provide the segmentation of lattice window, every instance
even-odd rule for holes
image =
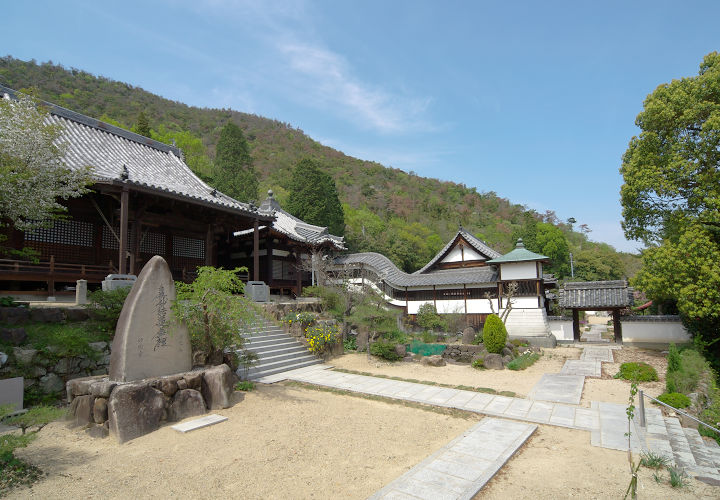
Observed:
[[[115,236],[116,234],[119,238],[120,230],[119,226],[114,226],[113,229],[115,234],[106,226],[108,225],[103,225],[102,232],[102,249],[108,249],[115,250],[119,249],[119,245],[118,241]]]
[[[173,256],[180,257],[185,257],[199,259],[205,259],[205,244],[204,240],[180,236],[173,236]]]
[[[165,234],[153,232],[148,232],[141,237],[140,250],[141,253],[146,253],[156,255],[165,255],[166,243]]]
[[[89,247],[93,247],[94,225],[91,223],[73,220],[67,221],[55,221],[52,227],[46,228],[39,228],[26,232],[25,237],[27,241],[68,245],[73,245]]]

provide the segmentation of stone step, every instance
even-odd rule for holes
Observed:
[[[299,359],[308,356],[313,356],[305,349],[301,345],[299,349],[288,351],[272,351],[260,354],[258,358],[258,365],[266,365],[269,363],[290,359]]]
[[[277,374],[317,364],[321,364],[322,360],[313,356],[312,359],[305,360],[277,367],[260,369],[251,373],[249,372],[247,376],[249,380],[256,380],[263,377]]]
[[[690,470],[698,466],[689,443],[684,431],[677,418],[667,417],[665,420],[669,441],[673,451],[675,466]]]
[[[277,340],[272,342],[252,343],[246,344],[245,348],[253,351],[258,354],[269,351],[285,348],[294,347],[296,346],[305,347],[297,341],[293,339],[286,339],[284,340]]]
[[[277,334],[271,334],[260,336],[244,337],[248,342],[254,345],[265,344],[271,343],[277,341],[283,341],[289,339],[293,339],[295,338],[283,333]]]
[[[293,353],[307,353],[307,348],[299,343],[294,344],[277,346],[272,346],[259,352],[252,350],[258,354],[259,359],[264,359],[272,356],[288,354]]]
[[[718,465],[714,462],[714,458],[713,454],[707,446],[697,430],[692,428],[683,428],[683,430],[695,459],[697,465],[704,467],[711,467],[717,469]]]

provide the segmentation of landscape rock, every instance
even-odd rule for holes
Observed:
[[[407,353],[407,349],[405,344],[396,344],[394,348],[396,354],[401,357],[405,357],[406,353]]]
[[[187,382],[187,389],[201,390],[201,384],[203,376],[203,371],[198,371],[196,372],[191,372],[183,375],[183,379]]]
[[[24,379],[23,381],[24,389],[26,389],[33,386],[37,384],[36,380],[34,379]]]
[[[175,283],[168,264],[163,257],[156,255],[146,263],[126,299],[118,320],[110,358],[109,375],[110,380],[125,382],[189,371],[192,366],[192,355],[188,331],[185,324],[176,322],[170,308],[176,297]]]
[[[56,393],[60,392],[65,388],[65,384],[61,378],[54,373],[50,373],[41,377],[39,380],[40,387],[43,393],[48,394]]]
[[[368,332],[364,330],[361,330],[357,335],[356,339],[356,343],[358,352],[366,350],[368,345]]]
[[[192,354],[192,366],[203,366],[207,364],[207,355],[208,354],[203,351],[194,351]]]
[[[414,358],[412,354],[409,354],[404,357],[403,357],[402,361],[404,362],[408,362],[410,363],[414,362]]]
[[[182,378],[178,380],[176,384],[178,390],[183,390],[188,388],[186,380],[183,378]]]
[[[503,369],[503,365],[502,358],[500,354],[489,353],[483,357],[483,361],[484,367],[490,369],[494,369],[499,370]]]
[[[116,387],[117,383],[106,379],[99,380],[95,379],[95,380],[90,386],[89,390],[92,395],[96,397],[103,398],[109,398],[110,395],[113,389]]]
[[[434,355],[430,356],[423,357],[422,363],[423,365],[439,367],[441,366],[445,366],[446,364],[445,360],[443,359],[441,355]]]
[[[513,357],[509,355],[504,355],[506,356],[502,356],[502,362],[503,366],[505,366],[513,360]]]
[[[81,378],[69,379],[65,385],[68,402],[70,402],[75,396],[91,394],[91,387],[101,379],[101,377],[79,377]],[[105,396],[97,393],[104,398]]]
[[[502,350],[502,355],[505,356],[513,356],[513,351],[511,348],[505,347]]]
[[[65,308],[64,311],[66,320],[75,322],[80,321],[86,321],[89,317],[88,311],[83,308],[73,307],[71,308]]]
[[[44,367],[36,365],[33,365],[30,371],[29,375],[33,378],[37,378],[43,376],[47,374],[47,370]]]
[[[202,376],[201,392],[208,409],[220,409],[229,407],[231,398],[233,391],[233,374],[229,367],[224,364],[207,369]]]
[[[108,437],[109,433],[108,429],[103,425],[90,425],[85,431],[88,435],[94,438],[104,438]]]
[[[20,327],[21,328],[0,328],[0,341],[14,345],[18,346],[25,342],[27,338],[27,334],[24,328]]]
[[[87,345],[93,350],[97,352],[104,352],[108,347],[108,343],[106,342],[101,341],[97,342],[92,342]]]
[[[99,424],[103,424],[108,418],[108,403],[106,398],[95,398],[93,405],[93,419],[95,423]]]
[[[24,307],[0,307],[0,322],[11,324],[17,324],[25,322],[29,320],[30,316],[29,310]]]
[[[95,398],[90,395],[84,395],[74,398],[70,406],[69,412],[72,422],[76,426],[83,426],[94,422],[93,411]]]
[[[179,390],[175,395],[171,404],[169,405],[167,419],[170,421],[178,421],[189,417],[201,415],[206,413],[205,401],[199,391],[191,389]]]
[[[476,336],[476,333],[473,327],[469,326],[463,330],[462,335],[462,344],[472,344]]]
[[[0,352],[0,367],[3,367],[9,358],[9,356],[3,352]]]
[[[26,349],[18,347],[14,347],[13,350],[14,357],[18,364],[23,365],[28,365],[32,363],[35,357],[39,352],[35,349]]]
[[[108,417],[110,433],[115,436],[118,441],[122,443],[149,433],[159,428],[161,418],[163,414],[165,405],[165,398],[162,392],[155,389],[146,384],[135,384],[119,385],[113,390],[108,401]]]
[[[164,377],[160,378],[153,382],[153,387],[161,391],[164,395],[168,397],[172,397],[178,390],[178,381],[183,378],[180,376],[171,376],[169,377]]]
[[[30,318],[32,321],[50,323],[63,322],[65,319],[63,312],[60,308],[51,307],[39,307],[30,309]]]

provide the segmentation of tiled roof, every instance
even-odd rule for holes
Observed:
[[[331,244],[336,250],[345,250],[343,237],[330,234],[327,227],[318,226],[307,223],[292,215],[282,209],[278,201],[274,199],[272,191],[268,191],[268,197],[262,203],[259,208],[259,214],[276,217],[272,225],[272,229],[281,233],[293,240],[309,244],[315,246],[327,243]]]
[[[60,140],[66,143],[65,163],[71,168],[92,167],[92,178],[99,183],[122,183],[131,186],[158,191],[194,202],[257,217],[257,211],[248,204],[234,199],[214,189],[199,179],[183,161],[180,149],[111,125],[50,103],[46,103],[49,110],[48,123],[61,126]],[[0,85],[0,94],[15,95],[15,91]]]
[[[413,274],[424,274],[444,256],[453,245],[459,237],[463,238],[476,250],[480,253],[490,258],[496,258],[501,256],[501,254],[492,249],[485,243],[466,231],[461,227],[453,238],[448,242],[446,246],[431,259],[429,263]]]
[[[492,264],[496,264],[529,261],[544,261],[549,260],[549,257],[532,252],[526,249],[523,244],[522,239],[518,239],[515,249],[505,254],[487,262]]]
[[[497,280],[497,273],[495,268],[491,266],[478,267],[459,270],[447,270],[424,274],[413,273],[409,274],[400,270],[386,257],[377,253],[368,252],[345,255],[337,257],[333,262],[337,265],[363,265],[375,272],[385,282],[397,288],[442,285],[457,285],[494,286]]]
[[[626,281],[614,281],[578,282],[565,283],[559,292],[559,306],[567,309],[576,308],[581,309],[604,308],[619,308],[632,306],[634,304],[633,289],[627,285]]]

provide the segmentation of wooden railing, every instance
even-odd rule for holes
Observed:
[[[65,277],[69,280],[82,279],[88,279],[94,281],[102,281],[106,275],[114,272],[112,261],[105,265],[94,265],[63,263],[57,263],[52,255],[50,260],[34,262],[25,260],[0,259],[0,280],[15,280],[46,281],[51,278],[60,281]]]

